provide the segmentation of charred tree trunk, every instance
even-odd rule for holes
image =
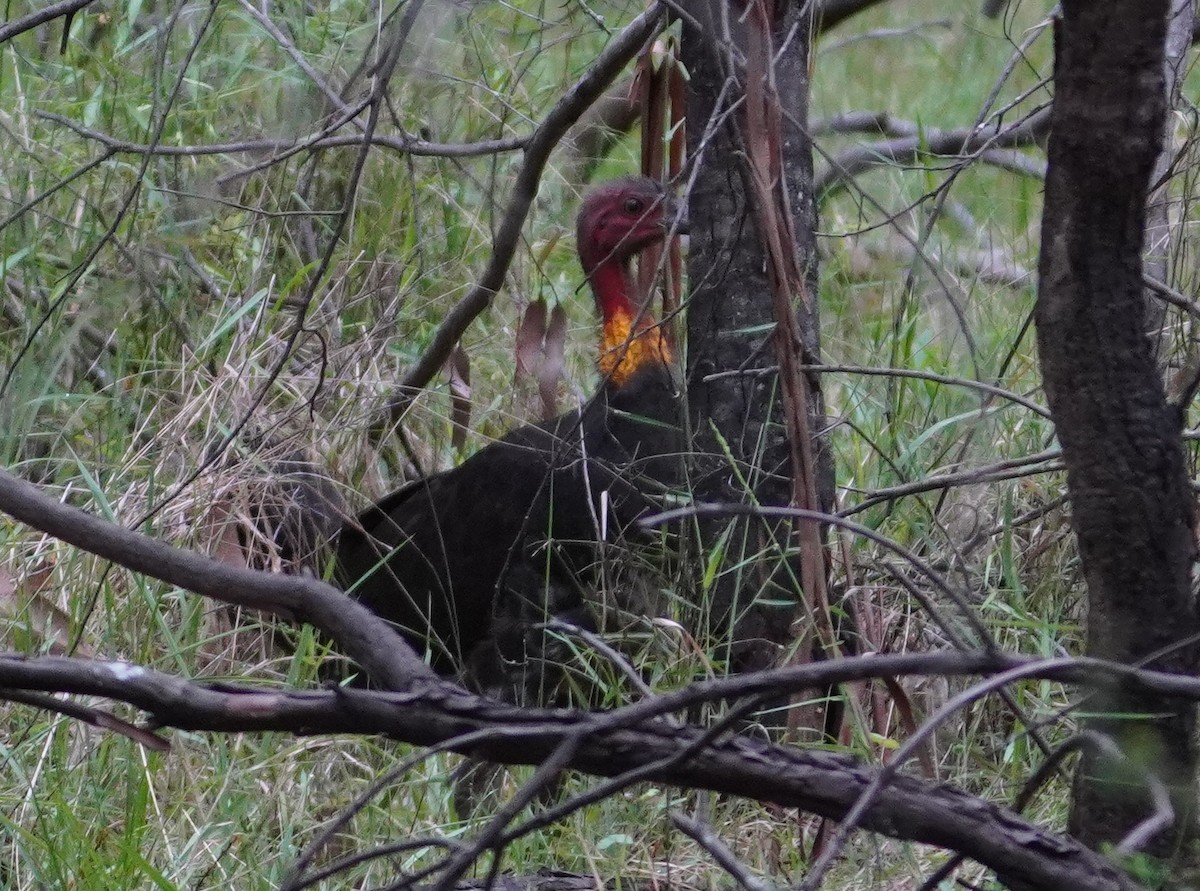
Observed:
[[[1194,554],[1193,503],[1185,467],[1179,412],[1169,409],[1146,330],[1141,278],[1148,184],[1164,131],[1163,53],[1169,0],[1064,0],[1056,34],[1055,98],[1050,139],[1036,321],[1045,388],[1065,457],[1073,520],[1089,595],[1087,653],[1131,665],[1163,651],[1149,665],[1191,675],[1197,668],[1197,646],[1185,642],[1200,629],[1188,580]],[[1156,774],[1175,792],[1176,822],[1153,840],[1150,849],[1160,855],[1174,851],[1191,833],[1194,816],[1194,705],[1170,698],[1116,693],[1087,707],[1113,716],[1089,719],[1089,727],[1114,739],[1128,760],[1118,762],[1093,753],[1085,756],[1077,772],[1070,829],[1089,845],[1118,841],[1154,811],[1145,772]]]
[[[768,372],[777,362],[773,339],[775,317],[766,254],[753,211],[743,119],[729,108],[743,93],[745,73],[731,57],[747,50],[735,7],[720,0],[687,3],[691,21],[685,22],[682,57],[690,75],[687,111],[688,154],[697,167],[689,194],[690,238],[687,374],[699,498],[710,500],[785,505],[792,501],[792,469],[778,375]],[[725,573],[717,578],[708,607],[714,638],[728,644],[728,664],[731,671],[757,670],[778,663],[793,642],[800,598],[795,567],[771,552],[774,544],[789,543],[789,530],[745,519],[710,523],[700,529],[706,548],[723,549]],[[811,144],[805,132],[808,102],[808,25],[798,21],[803,4],[787,4],[772,34],[778,55],[773,82],[782,104],[783,169],[801,271],[811,294],[816,294],[815,210],[813,201]],[[819,354],[816,302],[795,301],[802,341],[809,359]],[[832,503],[833,469],[824,451],[813,444],[819,455],[817,476],[820,501],[825,505]],[[810,379],[809,431],[824,427],[820,380]]]

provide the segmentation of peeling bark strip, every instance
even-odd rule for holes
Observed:
[[[1045,388],[1067,466],[1073,521],[1089,591],[1088,654],[1129,664],[1171,645],[1200,630],[1189,587],[1189,568],[1193,558],[1192,505],[1181,440],[1181,418],[1168,407],[1143,324],[1141,257],[1149,176],[1162,140],[1165,112],[1163,60],[1168,0],[1064,0],[1056,32],[1055,97],[1050,141],[1036,323]],[[1151,843],[1154,853],[1167,854],[1192,833],[1196,755],[1190,739],[1195,719],[1195,707],[1170,698],[1118,693],[1089,703],[1089,710],[1120,714],[1121,718],[1091,720],[1092,729],[1111,735],[1130,757],[1150,767],[1177,789],[1175,826]],[[1148,791],[1099,757],[1085,755],[1077,775],[1071,829],[1089,845],[1118,840],[1153,810]],[[1153,661],[1155,668],[1189,674],[1197,670],[1196,648],[1188,646]]]
[[[795,306],[813,309],[813,298],[801,267],[786,181],[783,177],[782,113],[770,62],[775,56],[772,33],[775,29],[775,10],[770,0],[751,0],[746,12],[747,52],[744,125],[741,139],[746,148],[748,191],[762,245],[775,322],[774,351],[779,365],[778,379],[792,481],[790,506],[816,511],[824,509],[818,494],[816,447],[810,419],[823,413],[813,402],[809,378],[799,370],[805,360]],[[802,615],[791,660],[799,665],[815,659],[818,652],[837,654],[837,637],[832,622],[827,587],[827,564],[821,527],[816,521],[798,522],[794,537],[799,551]],[[823,705],[794,703],[788,715],[789,731],[826,731]]]

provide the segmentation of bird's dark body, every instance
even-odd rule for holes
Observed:
[[[488,687],[502,663],[522,659],[538,647],[529,643],[530,627],[550,617],[590,625],[583,590],[589,582],[603,523],[607,542],[645,537],[633,521],[660,502],[654,494],[680,482],[682,437],[679,399],[669,369],[659,363],[641,368],[619,387],[606,386],[582,408],[539,424],[519,427],[453,469],[410,483],[365,511],[340,534],[337,554],[338,578],[357,599],[398,627],[419,652],[428,652],[432,667],[444,674],[463,672],[475,686]]]
[[[565,655],[538,626],[552,618],[590,626],[587,591],[596,587],[601,544],[651,539],[634,521],[658,503],[656,493],[681,481],[681,408],[670,370],[671,349],[662,331],[635,302],[631,260],[682,223],[676,206],[658,182],[635,176],[597,187],[585,199],[577,217],[576,247],[602,320],[597,366],[605,379],[599,393],[581,409],[537,425],[520,427],[451,470],[416,481],[377,503],[340,531],[336,563],[338,579],[353,596],[398,627],[438,672],[460,674],[471,686],[506,697],[528,694],[539,703],[558,698],[542,684],[559,685],[552,673],[540,669]]]

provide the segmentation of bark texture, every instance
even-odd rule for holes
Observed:
[[[1169,0],[1065,0],[1056,32],[1056,86],[1043,223],[1036,321],[1045,388],[1067,465],[1073,519],[1089,595],[1088,654],[1130,664],[1177,644],[1199,629],[1188,571],[1194,556],[1193,505],[1182,449],[1180,416],[1168,406],[1146,329],[1141,277],[1148,183],[1161,144],[1166,108],[1162,63]],[[1190,834],[1194,817],[1194,707],[1178,699],[1117,692],[1087,706],[1114,716],[1091,719],[1091,727],[1112,737],[1130,759],[1121,765],[1092,754],[1084,758],[1077,772],[1070,829],[1089,845],[1118,841],[1153,811],[1144,772],[1153,772],[1173,787],[1177,812],[1173,827],[1155,837],[1150,850],[1166,855]],[[1196,647],[1175,647],[1151,664],[1171,672],[1195,673]]]
[[[764,136],[745,133],[740,112],[729,109],[743,91],[738,81],[746,75],[732,58],[745,50],[734,6],[696,0],[687,3],[682,56],[690,76],[687,110],[688,155],[697,165],[689,196],[690,236],[687,374],[699,498],[738,502],[753,497],[763,504],[788,504],[792,494],[789,452],[776,374],[759,372],[774,366],[772,295],[762,243],[747,194],[744,139]],[[797,573],[776,555],[752,558],[769,547],[770,532],[759,521],[714,522],[700,531],[710,549],[724,535],[725,567],[736,567],[718,578],[709,607],[715,639],[730,642],[728,665],[732,671],[755,670],[777,663],[792,640],[798,605]],[[808,118],[808,26],[799,22],[802,4],[788,4],[779,14],[773,37],[777,56],[773,79],[783,107],[783,164],[801,267],[813,295],[816,288],[815,210],[813,201],[811,144],[803,129]],[[819,354],[816,305],[796,305],[804,348],[810,360]],[[832,503],[833,469],[823,448],[818,463],[818,488],[824,505]],[[824,425],[820,381],[813,375],[809,430],[820,431]],[[776,530],[777,541],[788,542],[787,531]],[[735,372],[714,380],[709,375]]]

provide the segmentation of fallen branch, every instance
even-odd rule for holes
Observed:
[[[542,764],[572,738],[577,744],[566,765],[600,776],[619,777],[637,771],[641,778],[688,788],[708,789],[801,809],[841,821],[880,772],[842,754],[782,747],[724,733],[711,740],[703,729],[666,722],[659,717],[702,701],[751,699],[874,677],[921,673],[958,675],[1018,671],[1025,676],[1111,687],[1118,682],[1200,699],[1200,680],[1087,660],[1044,660],[978,652],[859,657],[704,682],[608,713],[523,709],[478,698],[441,681],[402,693],[340,689],[321,691],[264,691],[245,687],[200,685],[135,665],[52,657],[0,657],[0,687],[102,696],[132,704],[152,715],[155,724],[195,731],[327,733],[381,733],[417,745],[448,743],[449,749],[509,764]],[[942,784],[895,775],[863,818],[861,826],[881,834],[957,850],[995,870],[1003,881],[1018,887],[1054,889],[1132,889],[1137,886],[1108,861],[1069,839],[1047,833],[1008,810]],[[453,740],[470,736],[470,742],[456,745]]]

